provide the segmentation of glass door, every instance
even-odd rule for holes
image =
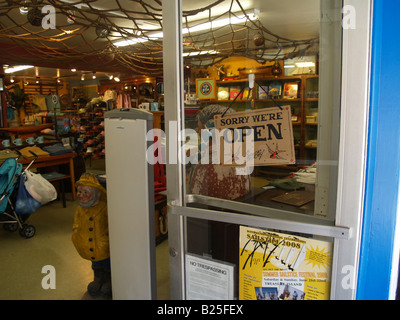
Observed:
[[[257,1],[231,0],[206,3],[200,8],[197,2],[185,0],[163,2],[164,69],[167,182],[169,229],[171,299],[353,299],[356,292],[360,227],[362,208],[367,111],[371,2],[317,0],[299,1]]]

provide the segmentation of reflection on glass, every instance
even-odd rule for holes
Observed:
[[[227,8],[221,3],[200,12],[183,0],[184,11],[195,16],[186,15],[184,20],[185,28],[194,32],[184,33],[185,95],[185,128],[192,129],[190,142],[197,141],[195,148],[186,145],[188,154],[194,149],[199,152],[198,160],[205,151],[210,163],[189,162],[186,166],[186,193],[242,202],[259,206],[267,210],[276,209],[334,220],[335,210],[339,131],[340,98],[341,26],[340,21],[320,18],[340,13],[340,1],[322,1],[316,0],[275,2],[277,1],[255,1],[260,11],[246,6],[248,1],[226,1],[233,7]],[[239,248],[240,226],[227,223],[188,218],[186,222],[186,246],[187,252],[234,264],[236,268],[235,284],[239,284],[240,252],[244,248]],[[222,150],[210,148],[218,142],[212,134],[205,136],[201,130],[216,128],[216,116],[230,115],[243,113],[243,117],[237,117],[236,128],[243,130],[252,129],[252,136],[264,149],[255,146],[252,154],[268,159],[268,164],[257,163],[248,175],[238,174],[234,166],[212,161],[214,153]],[[291,260],[291,269],[305,261],[324,261],[325,272],[318,275],[306,270],[309,277],[323,277],[325,286],[313,297],[324,299],[329,298],[329,259],[332,249],[330,239],[317,243],[312,235],[287,233],[283,230],[269,230],[268,232],[292,239],[295,248],[267,241],[252,242],[271,255],[269,261],[285,256],[275,264],[276,270],[292,272],[283,262]],[[298,273],[294,283],[283,286],[265,286],[261,283],[251,295],[263,299],[278,299],[287,297],[299,299],[313,298],[312,293],[303,288],[294,289],[302,280]],[[289,110],[290,136],[294,157],[280,163],[272,162],[284,158],[285,149],[279,140],[285,133],[283,123],[271,123],[282,119],[279,113],[270,110]],[[255,16],[235,24],[227,24],[214,29],[210,23],[205,30],[207,19],[225,19],[228,15],[256,12]],[[264,120],[269,122],[259,124],[247,121],[258,111],[265,111]],[[214,210],[223,210],[201,204],[188,205]],[[236,288],[237,297],[243,297],[243,292]],[[273,272],[264,278],[275,278]],[[197,23],[203,28],[195,29]]]

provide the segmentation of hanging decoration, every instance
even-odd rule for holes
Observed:
[[[16,62],[15,51],[19,54],[18,59],[33,65],[40,65],[46,63],[47,66],[73,65],[84,70],[89,63],[93,70],[116,72],[131,71],[137,74],[161,74],[163,70],[163,45],[162,4],[161,0],[111,0],[107,1],[97,0],[0,0],[0,40],[3,61]],[[219,63],[227,57],[238,55],[247,57],[263,63],[282,59],[288,56],[296,56],[318,47],[318,35],[313,39],[299,40],[287,39],[269,31],[268,26],[262,24],[256,15],[243,9],[242,0],[216,0],[206,6],[183,12],[184,46],[185,65],[196,67],[205,67]],[[43,6],[52,6],[55,10],[55,28],[39,28],[46,13],[42,13]],[[224,4],[230,4],[230,9],[222,14],[217,10]],[[20,8],[28,9],[27,17],[20,14]],[[198,14],[208,17],[206,21],[197,19]]]

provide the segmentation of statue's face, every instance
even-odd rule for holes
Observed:
[[[89,186],[81,185],[77,187],[77,195],[78,201],[80,206],[85,207],[90,207],[94,206],[99,202],[100,198],[100,192],[95,188]]]

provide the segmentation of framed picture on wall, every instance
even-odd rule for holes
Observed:
[[[216,82],[214,78],[198,78],[200,79],[196,79],[196,93],[198,98],[201,99],[216,99],[216,91],[217,93],[216,86]]]

